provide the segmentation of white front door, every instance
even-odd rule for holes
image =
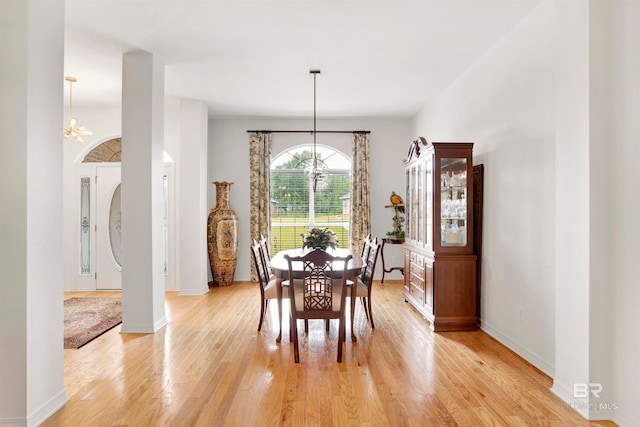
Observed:
[[[121,168],[119,164],[118,166],[97,166],[96,203],[97,220],[96,237],[96,256],[97,260],[96,277],[96,289],[101,290],[107,290],[122,289],[121,269]]]

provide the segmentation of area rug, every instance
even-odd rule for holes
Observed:
[[[120,298],[98,297],[79,298],[75,297],[64,301],[64,349],[75,349],[84,345],[102,334],[122,322],[122,307]]]

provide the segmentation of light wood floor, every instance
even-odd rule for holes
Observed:
[[[65,388],[70,401],[42,425],[49,426],[365,426],[471,426],[492,425],[568,426],[591,425],[549,391],[552,380],[481,331],[467,332],[431,333],[426,321],[402,300],[402,282],[389,280],[386,284],[375,283],[373,298],[376,329],[372,331],[365,321],[361,305],[357,305],[355,330],[359,342],[347,340],[343,363],[336,363],[337,326],[333,324],[327,337],[322,321],[311,321],[308,338],[301,332],[300,364],[294,364],[292,346],[285,326],[282,344],[276,344],[277,326],[276,303],[272,304],[262,332],[257,332],[259,295],[256,283],[238,282],[227,288],[214,288],[207,296],[189,297],[166,293],[167,326],[153,335],[120,334],[120,325],[78,350],[65,350]],[[64,296],[96,296],[95,292],[75,292]],[[118,293],[97,293],[105,297]]]

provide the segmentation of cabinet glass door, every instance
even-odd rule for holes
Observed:
[[[413,213],[411,209],[412,204],[411,181],[410,182],[411,176],[410,169],[406,168],[405,185],[406,185],[405,192],[405,230],[405,238],[408,240],[412,240],[413,238],[411,231],[413,222]]]
[[[415,164],[411,169],[411,208],[411,220],[412,218],[410,234],[413,244],[417,244],[418,236],[418,219],[420,214],[419,207],[419,198],[420,196],[417,190],[417,170]]]
[[[417,233],[417,242],[418,246],[423,246],[424,242],[424,215],[422,214],[424,210],[423,199],[424,196],[423,191],[423,176],[422,172],[423,168],[422,162],[419,162],[416,167],[416,189],[418,205],[418,214],[416,219]]]
[[[433,249],[433,162],[431,157],[429,157],[424,166],[424,175],[425,183],[424,187],[425,199],[424,219],[425,223],[424,225],[426,233],[425,242],[425,247],[429,249]]]
[[[468,229],[467,218],[467,160],[464,158],[442,158],[440,166],[441,177],[440,175],[441,185],[440,222],[441,226],[440,233],[442,247],[459,247],[466,246]]]

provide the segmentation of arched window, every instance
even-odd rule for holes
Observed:
[[[350,203],[349,195],[351,180],[351,160],[343,154],[330,147],[318,145],[316,149],[318,160],[318,166],[322,171],[322,176],[317,185],[315,194],[308,172],[312,164],[313,145],[301,145],[289,149],[274,157],[270,165],[271,181],[271,240],[274,253],[286,249],[302,247],[302,239],[301,235],[313,227],[328,227],[337,234],[339,248],[348,248]]]

